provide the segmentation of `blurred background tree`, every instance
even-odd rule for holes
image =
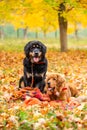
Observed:
[[[14,32],[15,32],[18,39],[20,37],[25,39],[26,38],[31,37],[31,35],[32,31],[35,36],[35,38],[37,38],[41,36],[43,33],[43,37],[46,38],[48,34],[49,34],[53,33],[55,38],[59,37],[58,36],[59,33],[60,35],[60,45],[61,51],[67,51],[68,47],[67,42],[67,34],[74,34],[76,39],[77,39],[78,41],[79,37],[78,33],[80,29],[85,28],[87,27],[87,1],[85,0],[36,0],[38,1],[34,0],[1,0],[0,3],[0,38],[3,38],[1,39],[8,37],[8,33],[10,38],[11,37],[12,33],[14,38],[15,36],[13,33]],[[52,37],[52,35],[48,35],[51,37]],[[7,32],[6,34],[6,30],[7,28]]]
[[[75,35],[77,39],[77,34],[78,30],[77,25],[78,21],[80,24],[81,22],[84,23],[80,20],[83,18],[78,15],[81,14],[85,11],[87,11],[86,8],[87,10],[86,6],[87,2],[86,0],[84,0],[84,2],[81,0],[82,1],[78,0],[59,0],[61,1],[57,0],[45,0],[53,9],[57,11],[58,15],[58,21],[59,25],[60,37],[61,51],[67,51],[68,47],[67,46],[67,33],[68,25],[69,21],[72,21],[72,23],[74,22]],[[85,5],[85,9],[84,7]],[[80,14],[79,12],[80,10]]]

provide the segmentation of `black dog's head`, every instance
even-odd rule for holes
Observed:
[[[31,41],[27,43],[24,49],[26,57],[30,59],[29,60],[33,63],[37,63],[41,60],[43,60],[41,59],[45,56],[46,50],[46,46],[42,43],[39,41]]]

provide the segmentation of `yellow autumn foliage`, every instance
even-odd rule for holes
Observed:
[[[61,3],[65,1],[61,0],[60,1],[54,0],[54,2],[51,0],[46,3],[46,1],[44,0],[23,0],[25,1],[17,0],[12,0],[6,1],[8,0],[4,0],[0,1],[0,19],[1,19],[0,23],[5,23],[7,22],[12,24],[16,29],[20,28],[24,28],[28,27],[30,29],[34,31],[36,30],[48,32],[54,31],[58,29],[58,8]],[[82,0],[77,2],[76,0],[71,0],[73,1],[67,1],[65,4],[65,8],[66,6],[65,12],[62,12],[62,16],[66,18],[70,24],[68,28],[68,33],[70,33],[74,31],[73,25],[74,27],[75,22],[77,23],[81,23],[83,27],[86,27],[87,25],[87,13],[84,13],[87,6],[87,4],[86,0]]]

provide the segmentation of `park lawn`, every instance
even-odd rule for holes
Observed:
[[[4,40],[0,40],[0,50],[3,51],[1,50],[8,51],[14,51],[19,52],[23,51],[23,48],[26,43],[31,40],[36,40],[34,39],[2,39]],[[72,38],[68,38],[68,49],[87,49],[87,39],[85,38],[86,39],[81,39],[83,38],[76,40],[78,39]],[[59,38],[54,38],[56,39],[52,38],[47,38],[43,39],[44,38],[40,39],[36,39],[42,41],[47,47],[48,49],[55,50],[60,50],[60,43]]]
[[[7,40],[3,41],[0,41],[0,51],[1,49],[0,56],[0,129],[3,130],[33,130],[68,130],[66,129],[73,130],[86,130],[87,126],[87,102],[83,102],[80,104],[74,104],[76,103],[69,104],[68,102],[54,103],[44,102],[40,104],[30,105],[26,104],[24,101],[18,100],[11,100],[11,96],[16,90],[17,92],[19,78],[20,78],[23,73],[23,67],[22,63],[24,56],[23,48],[25,44],[28,40]],[[71,83],[75,85],[76,85],[79,90],[79,95],[87,95],[87,51],[86,49],[80,50],[81,49],[76,50],[72,49],[67,52],[61,52],[57,50],[60,50],[49,46],[49,42],[55,43],[57,41],[56,40],[52,42],[50,39],[46,41],[49,41],[47,45],[48,49],[46,56],[48,60],[48,71],[51,72],[57,72],[65,75],[67,83]],[[84,42],[83,46],[85,46],[87,42]]]

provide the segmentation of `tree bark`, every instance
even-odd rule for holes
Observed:
[[[55,38],[57,38],[57,29],[55,32]]]
[[[62,52],[66,52],[67,50],[67,23],[68,23],[65,17],[62,16],[61,13],[62,15],[64,10],[65,12],[65,8],[64,3],[61,3],[60,6],[60,8],[58,12],[58,18],[59,24],[60,38],[61,50]]]
[[[17,38],[19,38],[19,29],[17,29]]]
[[[35,36],[36,40],[38,37],[38,32],[36,31]]]
[[[27,37],[27,32],[28,28],[27,27],[23,29],[24,31],[24,39],[28,38]]]
[[[77,41],[79,39],[78,34],[78,29],[76,29],[75,32],[75,37]]]
[[[0,26],[0,39],[4,39],[5,36],[3,26]]]
[[[75,22],[74,26],[75,30],[75,37],[77,41],[79,39],[78,34],[78,24]]]
[[[42,32],[44,33],[44,38],[46,38],[46,31]]]

